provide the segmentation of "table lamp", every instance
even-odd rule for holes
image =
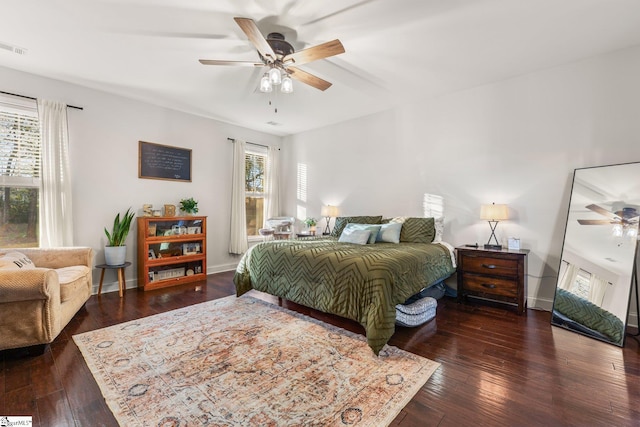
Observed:
[[[328,235],[331,233],[330,226],[330,219],[333,217],[337,217],[338,215],[338,208],[335,206],[330,205],[326,205],[321,208],[321,214],[326,220],[326,224],[324,232],[323,230],[323,235]]]
[[[491,234],[488,243],[483,246],[486,249],[502,250],[502,246],[498,242],[497,238],[495,234],[495,230],[499,221],[508,219],[508,207],[504,204],[497,204],[493,203],[489,205],[481,205],[481,211],[480,215],[481,219],[488,221],[491,229]],[[491,244],[491,239],[495,239],[495,244]]]

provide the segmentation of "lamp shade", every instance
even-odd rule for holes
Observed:
[[[269,79],[269,77],[267,73],[265,73],[260,82],[260,91],[264,93],[272,92],[272,85]]]
[[[321,216],[326,217],[337,217],[338,215],[338,208],[335,206],[329,205],[325,205],[327,206],[322,206],[321,211]]]
[[[497,221],[504,220],[508,219],[508,208],[506,204],[496,204],[494,203],[489,205],[481,205],[481,209],[480,218],[484,220]]]
[[[281,91],[281,92],[286,93],[292,93],[293,91],[293,83],[291,77],[288,76],[290,75],[286,75],[282,78]]]

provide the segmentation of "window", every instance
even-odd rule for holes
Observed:
[[[38,246],[39,196],[41,182],[40,177],[40,135],[37,111],[36,101],[16,100],[6,97],[0,97],[0,247],[21,247]]]
[[[265,192],[266,167],[267,159],[267,151],[258,149],[253,147],[248,147],[245,154],[245,197],[247,237],[259,236],[259,231],[263,226],[264,222]]]

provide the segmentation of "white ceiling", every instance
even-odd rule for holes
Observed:
[[[54,78],[278,135],[286,135],[377,112],[405,102],[478,86],[634,45],[640,44],[640,0],[325,0],[321,1],[271,0],[2,0],[0,11],[0,44],[13,45],[29,50],[25,56],[0,49],[0,66]],[[257,60],[258,54],[233,20],[235,16],[253,18],[262,32],[281,31],[296,50],[339,38],[347,53],[299,67],[333,83],[325,93],[294,81],[295,94],[273,97],[279,112],[268,106],[269,96],[256,91],[261,69],[200,65],[198,59]],[[0,90],[10,91],[12,85],[0,81]]]

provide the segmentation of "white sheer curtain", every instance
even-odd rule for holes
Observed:
[[[279,186],[280,178],[279,168],[280,170],[279,148],[270,146],[268,150],[267,161],[266,199],[265,208],[265,213],[264,218],[266,222],[267,219],[280,216],[280,190]]]
[[[607,289],[608,283],[607,281],[591,273],[590,284],[589,301],[601,307],[603,300],[604,296]]]
[[[231,232],[229,249],[229,253],[234,254],[241,254],[247,251],[248,247],[248,242],[246,228],[245,186],[245,152],[246,142],[236,139],[234,143],[233,160],[232,185],[231,216]]]
[[[567,267],[562,278],[562,279],[558,285],[558,287],[565,290],[570,291],[571,288],[577,277],[579,270],[577,266],[573,264],[567,263]]]
[[[69,141],[67,119],[67,105],[61,102],[38,99],[38,111],[41,134],[41,173],[42,185],[40,195],[40,209],[41,215],[39,223],[40,239],[40,246],[46,248],[73,245],[73,224],[70,167],[68,151]]]

